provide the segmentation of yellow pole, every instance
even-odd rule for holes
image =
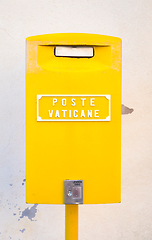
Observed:
[[[71,205],[67,204],[66,206],[65,204],[65,240],[78,240],[78,205],[76,204]]]

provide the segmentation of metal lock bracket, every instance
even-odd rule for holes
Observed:
[[[83,204],[83,180],[65,180],[64,183],[64,200],[65,204]]]

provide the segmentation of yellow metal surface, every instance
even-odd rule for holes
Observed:
[[[78,205],[65,205],[65,240],[78,240]]]
[[[113,37],[91,34],[50,34],[27,38],[27,60],[26,83],[26,203],[39,203],[64,204],[64,180],[83,180],[83,204],[117,203],[121,201],[121,39]],[[90,58],[80,58],[58,57],[54,56],[54,48],[59,45],[68,46],[93,46],[94,50],[94,57]]]

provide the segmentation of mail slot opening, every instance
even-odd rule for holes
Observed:
[[[80,58],[92,58],[94,55],[94,48],[91,46],[56,46],[54,50],[54,55],[57,57],[63,57]]]

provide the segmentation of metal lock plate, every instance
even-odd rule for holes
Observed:
[[[64,183],[64,192],[65,204],[83,204],[83,180],[65,180]]]

